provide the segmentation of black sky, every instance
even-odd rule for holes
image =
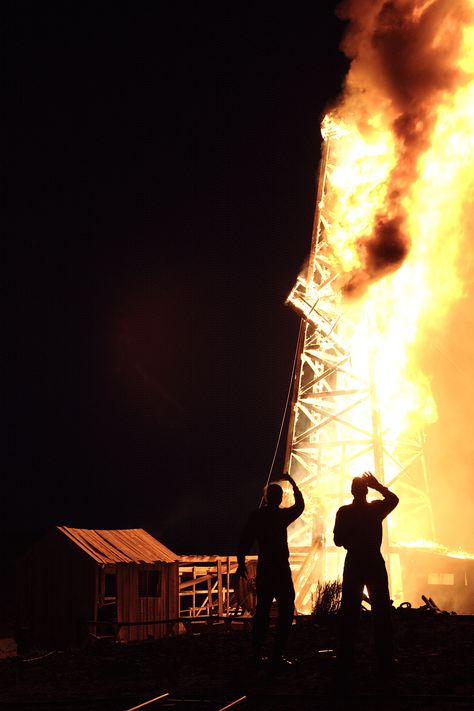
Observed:
[[[257,501],[271,461],[283,410],[297,336],[298,317],[283,305],[309,249],[319,142],[319,120],[327,102],[338,94],[347,66],[338,48],[343,27],[333,14],[335,3],[315,3],[307,9],[196,3],[42,3],[17,1],[3,4],[3,104],[6,121],[4,281],[6,289],[3,456],[4,532],[33,537],[56,523],[96,528],[143,526],[179,552],[232,550],[243,516]]]

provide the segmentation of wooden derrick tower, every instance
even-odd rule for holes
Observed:
[[[367,369],[356,372],[351,359],[351,345],[357,337],[357,327],[345,314],[329,248],[335,196],[331,193],[332,149],[337,138],[329,133],[324,136],[310,255],[306,271],[298,279],[287,302],[302,318],[285,465],[305,495],[306,511],[289,529],[289,543],[294,569],[297,610],[310,611],[318,581],[325,582],[341,577],[344,551],[334,546],[332,535],[336,510],[350,499],[350,484],[353,477],[368,469],[381,481],[398,493],[402,503],[390,520],[390,528],[385,522],[384,553],[388,564],[392,598],[403,596],[397,543],[420,539],[434,540],[434,526],[425,464],[422,432],[392,433],[384,422],[384,413],[380,411],[371,364],[371,353],[367,352]]]

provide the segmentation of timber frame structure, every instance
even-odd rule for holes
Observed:
[[[236,556],[228,556],[182,555],[179,559],[179,619],[190,618],[216,617],[220,618],[230,616],[250,616],[252,610],[241,605],[239,591],[235,589],[235,575],[238,565]],[[256,566],[257,556],[247,556],[247,561],[249,568],[249,578],[252,578],[250,565]]]
[[[384,423],[377,399],[377,391],[371,373],[371,352],[367,353],[367,373],[356,372],[351,359],[351,341],[357,336],[356,327],[345,314],[327,239],[332,227],[331,201],[332,147],[337,138],[329,132],[324,136],[310,255],[306,273],[300,275],[286,302],[301,316],[301,322],[286,453],[286,468],[297,482],[305,497],[306,507],[304,514],[289,530],[289,542],[292,560],[300,559],[302,563],[294,568],[297,610],[307,612],[312,608],[312,597],[318,581],[325,582],[341,576],[344,551],[333,546],[332,532],[336,510],[347,501],[352,476],[369,468],[381,482],[397,491],[403,498],[403,533],[413,540],[419,538],[434,540],[434,526],[424,454],[424,434],[420,432],[393,435]],[[392,597],[398,598],[403,595],[399,557],[397,553],[397,515],[392,515],[393,528],[384,523],[384,553],[388,566]]]

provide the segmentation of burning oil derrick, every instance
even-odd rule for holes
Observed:
[[[326,132],[320,178],[320,189],[311,258],[306,276],[300,276],[288,299],[289,304],[303,317],[300,350],[300,366],[295,383],[296,395],[290,430],[289,471],[295,477],[307,500],[306,512],[293,526],[290,532],[291,550],[302,555],[303,561],[295,580],[297,591],[297,607],[306,608],[311,602],[311,592],[317,582],[335,580],[342,568],[342,552],[332,544],[332,530],[337,509],[346,502],[352,477],[369,468],[381,482],[398,491],[405,504],[403,538],[434,540],[434,527],[423,450],[423,435],[419,430],[402,433],[382,420],[375,373],[377,353],[370,340],[372,331],[376,329],[375,316],[370,310],[362,314],[354,303],[344,308],[339,274],[335,273],[328,240],[334,218],[330,210],[331,175],[331,147],[337,139]],[[385,532],[386,544],[397,534]],[[353,351],[354,343],[361,350],[357,355]]]
[[[474,2],[470,0],[377,0],[356,0],[342,4],[344,16],[352,21],[343,47],[352,60],[342,99],[323,121],[323,146],[310,258],[287,301],[302,317],[293,410],[287,450],[287,467],[305,494],[306,512],[291,528],[289,540],[294,560],[299,555],[301,564],[295,576],[298,609],[309,609],[316,582],[335,579],[341,572],[342,557],[332,544],[332,529],[336,510],[346,501],[352,477],[368,469],[399,494],[402,504],[392,517],[384,536],[393,596],[402,595],[397,543],[435,538],[431,501],[423,451],[424,427],[438,418],[428,379],[419,366],[423,345],[463,291],[456,267],[465,230],[464,206],[473,183],[472,165],[474,98]]]

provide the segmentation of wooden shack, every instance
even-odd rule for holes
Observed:
[[[174,619],[178,616],[179,602],[179,587],[178,556],[142,529],[108,530],[82,529],[58,526],[26,552],[18,562],[17,577],[18,625],[34,644],[50,648],[63,648],[83,642],[87,636],[113,636],[124,641],[138,640],[161,637],[172,631],[173,625],[156,621]]]
[[[431,597],[440,608],[449,612],[454,611],[459,614],[474,614],[474,556],[457,552],[441,553],[435,550],[418,548],[401,548],[399,548],[405,599],[420,607],[423,603],[421,596]]]

